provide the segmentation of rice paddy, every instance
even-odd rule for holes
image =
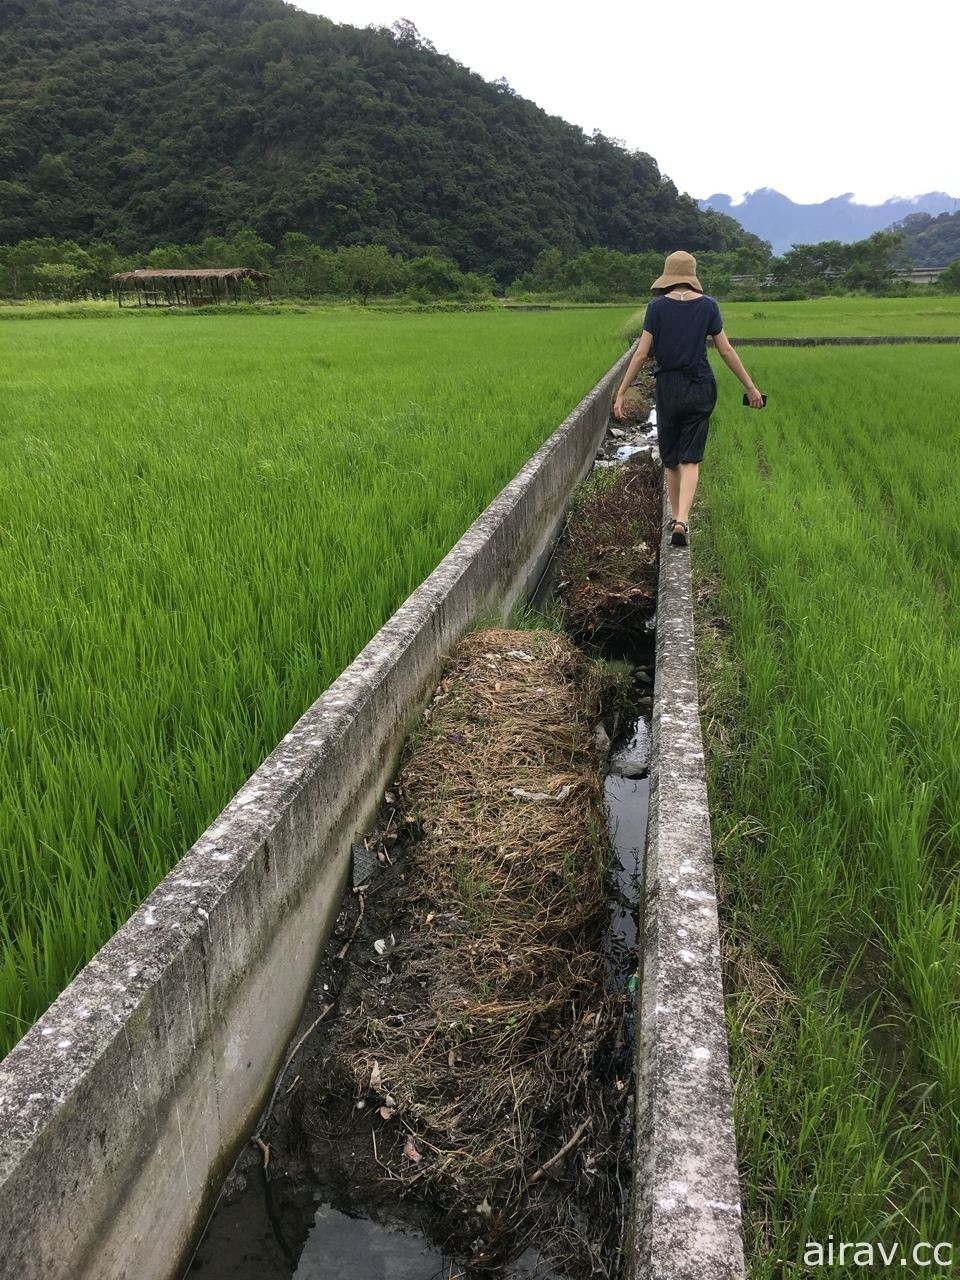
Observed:
[[[765,1280],[802,1274],[807,1241],[960,1242],[960,741],[956,724],[960,697],[960,435],[955,418],[960,378],[954,349],[909,347],[747,351],[746,364],[771,401],[762,415],[739,407],[740,389],[725,372],[695,520],[694,560],[699,578],[702,676],[725,936],[738,1137],[752,1278]],[[744,332],[732,315],[725,315],[730,332]],[[866,1275],[857,1266],[830,1274]]]
[[[829,297],[794,302],[758,301],[721,304],[726,329],[732,337],[789,336],[868,336],[901,335],[929,336],[960,335],[960,295],[927,295],[898,298],[846,297]]]
[[[6,482],[0,495],[0,953],[0,1054],[9,1048],[194,840],[290,726],[345,666],[622,351],[612,313],[393,315],[340,310],[299,315],[143,315],[101,323],[59,318],[0,324],[0,466]]]

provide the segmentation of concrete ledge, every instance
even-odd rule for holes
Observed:
[[[758,337],[732,338],[731,342],[734,347],[799,347],[844,346],[912,345],[917,344],[948,345],[960,343],[960,336],[910,336],[879,335],[875,336],[803,337]]]
[[[716,895],[696,674],[689,550],[671,547],[664,533],[660,560],[650,806],[645,873],[636,1069],[637,1109],[632,1255],[634,1280],[740,1280],[745,1274],[728,1052],[722,991]]]
[[[258,1113],[295,1025],[337,910],[348,869],[350,839],[366,826],[393,771],[405,735],[434,687],[444,656],[481,617],[505,618],[513,603],[535,585],[575,487],[589,469],[607,424],[612,393],[628,361],[626,354],[562,424],[350,666],[307,712],[169,875],[67,989],[0,1066],[0,1232],[3,1276],[71,1280],[155,1280],[178,1275],[224,1176]]]

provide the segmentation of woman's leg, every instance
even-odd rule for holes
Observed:
[[[689,524],[690,511],[698,485],[699,473],[699,460],[703,457],[710,417],[716,403],[717,387],[714,379],[695,383],[681,373],[670,371],[660,375],[657,380],[657,422],[661,456],[679,459],[672,467],[664,463],[672,517],[685,525]],[[698,461],[679,460],[691,456]]]
[[[672,471],[668,471],[668,487],[674,474],[677,478],[677,499],[674,500],[671,487],[671,505],[675,518],[683,523],[688,524],[692,504],[697,487],[699,475],[699,462],[681,462],[678,467]]]
[[[665,468],[671,516],[677,518],[680,503],[681,481],[681,472],[680,465]]]
[[[703,458],[711,415],[716,404],[717,390],[715,379],[696,384],[690,388],[691,419],[689,432],[685,440],[684,449],[688,457],[692,455],[698,461],[679,461],[679,496],[673,512],[675,517],[685,524],[689,523],[690,512],[699,481],[699,459]]]

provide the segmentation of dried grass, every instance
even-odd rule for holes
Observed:
[[[745,1054],[744,1067],[756,1076],[766,1070],[779,1053],[779,1038],[783,1028],[783,1020],[790,1007],[797,1004],[798,998],[775,967],[756,952],[746,940],[728,929],[725,933],[723,951],[725,991],[736,993],[730,999],[741,1045]]]
[[[494,1269],[529,1240],[547,1239],[563,1256],[564,1274],[589,1276],[619,1249],[630,1087],[613,1072],[625,998],[604,989],[602,938],[606,917],[604,877],[607,851],[601,777],[592,737],[603,678],[565,637],[547,631],[475,632],[461,644],[437,692],[423,729],[409,749],[395,789],[406,826],[419,829],[406,865],[410,909],[405,929],[388,957],[395,976],[385,994],[373,995],[342,1020],[332,1054],[334,1068],[352,1080],[357,1099],[388,1107],[377,1156],[385,1177],[443,1207],[452,1247],[475,1273]]]
[[[653,374],[654,360],[648,360],[644,364],[634,382],[624,395],[624,415],[622,421],[624,425],[636,425],[647,421],[650,410],[654,405],[656,397],[656,388]]]
[[[649,457],[635,458],[614,471],[598,473],[593,481],[585,484],[570,518],[558,556],[558,597],[562,604],[566,629],[579,643],[599,646],[634,641],[643,621],[653,611],[657,588],[657,566],[662,510],[662,470]]]

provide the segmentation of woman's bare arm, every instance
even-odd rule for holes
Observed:
[[[716,350],[728,367],[740,381],[746,390],[750,406],[754,408],[761,408],[763,403],[761,394],[757,389],[732,345],[722,329],[713,339]]]
[[[615,398],[613,412],[618,421],[623,419],[623,402],[625,394],[632,383],[642,364],[649,356],[652,349],[653,335],[648,331],[644,330],[641,335],[623,378]]]

